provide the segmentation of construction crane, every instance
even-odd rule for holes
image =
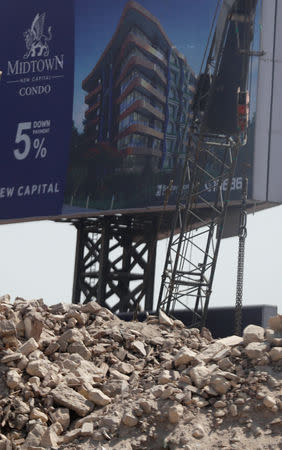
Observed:
[[[157,309],[172,315],[175,309],[186,308],[189,312],[191,326],[200,327],[205,325],[223,228],[239,150],[246,142],[249,113],[249,96],[247,86],[254,23],[257,0],[224,0],[218,3],[207,47],[199,77],[192,109],[192,120],[187,119],[185,132],[189,130],[189,140],[185,162],[178,188],[177,202],[171,229],[160,289]]]

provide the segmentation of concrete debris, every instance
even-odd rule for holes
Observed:
[[[265,330],[261,327],[256,325],[250,325],[246,327],[243,332],[243,340],[244,344],[248,344],[254,342],[262,342],[264,339]]]
[[[244,432],[251,440],[246,447],[253,448],[262,440],[261,446],[282,445],[279,435],[282,419],[281,369],[282,355],[281,317],[271,319],[268,330],[251,324],[245,328],[242,337],[235,336],[214,340],[208,330],[188,329],[179,321],[171,319],[161,311],[157,319],[149,315],[145,322],[124,322],[93,301],[84,305],[45,305],[41,299],[29,301],[18,298],[12,304],[8,295],[0,298],[0,421],[2,432],[0,436],[0,449],[21,450],[103,448],[153,449],[228,448],[244,441]],[[217,428],[226,422],[226,430],[233,421],[236,433],[216,433]],[[256,417],[263,413],[265,425]]]

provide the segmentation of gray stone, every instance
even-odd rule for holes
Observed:
[[[213,359],[221,350],[225,350],[226,348],[227,347],[223,344],[217,341],[207,346],[207,348],[201,351],[198,355],[199,360],[204,362],[206,363]]]

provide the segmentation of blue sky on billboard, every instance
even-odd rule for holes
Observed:
[[[81,82],[93,68],[115,32],[117,25],[127,0],[105,0],[101,2],[94,0],[75,0],[75,73],[74,96],[74,107],[73,116],[75,124],[79,131],[82,131],[82,122],[85,110],[84,101],[85,94],[81,87]],[[184,54],[193,71],[197,74],[200,68],[212,21],[216,6],[218,0],[153,0],[139,0],[138,2],[159,20],[169,38],[179,51]]]

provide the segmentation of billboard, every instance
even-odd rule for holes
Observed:
[[[0,28],[0,69],[2,73],[0,84],[0,143],[1,147],[0,160],[0,219],[19,219],[27,217],[53,216],[61,214],[64,192],[66,170],[69,154],[69,139],[72,117],[74,65],[74,12],[70,0],[60,0],[60,4],[43,0],[29,0],[23,3],[17,0],[1,1]]]
[[[161,208],[164,202],[166,189],[172,178],[173,182],[169,203],[173,206],[187,148],[188,134],[185,125],[191,116],[191,106],[217,0],[199,0],[195,3],[184,0],[142,0],[138,2],[122,0],[61,0],[55,4],[53,0],[6,0],[1,3],[0,30],[0,70],[2,74],[0,85],[1,106],[0,111],[0,221],[10,222],[18,220],[94,215],[105,212],[152,210]],[[254,149],[253,142],[254,123],[252,114],[248,145],[240,154],[241,161],[231,186],[231,200],[238,202],[241,198],[242,178],[245,172],[251,179]],[[210,183],[207,188],[211,195],[216,188]],[[253,199],[252,184],[249,182],[249,198]]]
[[[261,43],[260,47],[262,52],[260,59],[258,77],[258,86],[255,139],[254,176],[254,198],[258,200],[264,200],[282,203],[282,179],[281,175],[282,155],[281,149],[282,135],[282,128],[281,117],[282,113],[281,88],[282,66],[281,68],[282,50],[281,42],[282,34],[282,0],[269,0],[264,2],[263,1],[261,19]]]

